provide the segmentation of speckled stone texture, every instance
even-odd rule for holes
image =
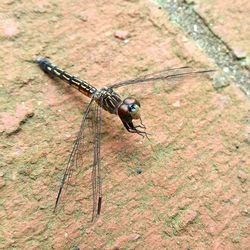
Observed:
[[[55,1],[24,1],[2,0],[0,4],[0,60],[0,249],[200,249],[249,249],[249,168],[250,164],[249,145],[249,100],[234,84],[216,91],[212,86],[212,76],[185,80],[171,84],[163,83],[135,86],[119,89],[121,96],[133,95],[140,100],[142,107],[142,118],[148,132],[152,134],[149,141],[126,131],[118,118],[104,112],[102,138],[103,208],[101,216],[95,223],[90,223],[92,206],[91,179],[92,146],[86,147],[83,154],[85,164],[75,171],[64,202],[60,210],[54,215],[53,208],[60,181],[76,134],[79,128],[83,111],[89,100],[76,91],[60,81],[51,79],[30,61],[40,55],[49,57],[54,63],[99,88],[107,84],[171,67],[187,65],[197,68],[217,68],[181,30],[168,21],[167,17],[157,6],[145,0],[121,1],[71,1],[67,0]]]

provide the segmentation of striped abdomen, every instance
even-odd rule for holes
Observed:
[[[89,97],[90,97],[98,90],[86,82],[79,79],[69,74],[63,70],[59,68],[55,65],[51,63],[47,60],[43,58],[40,58],[36,60],[38,64],[42,70],[52,76],[58,77],[59,78],[65,81],[77,89],[85,95]]]

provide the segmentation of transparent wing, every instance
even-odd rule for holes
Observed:
[[[82,166],[84,165],[84,161],[83,156],[84,156],[83,151],[86,146],[87,141],[86,140],[86,134],[84,134],[85,129],[90,126],[94,125],[88,121],[92,105],[94,101],[94,99],[92,98],[85,111],[81,124],[81,126],[76,139],[75,141],[66,167],[64,173],[60,186],[57,196],[54,209],[55,212],[59,204],[63,197],[63,195],[66,191],[68,185],[69,185],[72,175],[73,171],[75,171],[77,167]]]
[[[102,109],[99,105],[95,104],[94,128],[94,157],[92,173],[92,180],[93,200],[93,201],[92,221],[101,213],[102,198],[102,182],[101,177],[100,152],[101,134],[102,118],[101,113]],[[101,101],[101,107],[102,105],[102,99]]]
[[[168,82],[173,81],[180,80],[187,77],[194,77],[203,74],[216,71],[209,69],[195,70],[189,67],[178,67],[180,68],[176,68],[168,69],[145,75],[141,77],[124,81],[118,82],[108,86],[110,88],[115,89],[113,88],[118,88],[124,86],[135,84],[142,84],[157,81],[165,80]]]

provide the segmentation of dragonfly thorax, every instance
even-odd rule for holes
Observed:
[[[96,91],[94,94],[94,98],[95,100],[98,104],[100,106],[105,110],[112,114],[118,114],[118,109],[122,102],[122,100],[119,94],[118,94],[110,88],[105,87],[100,90]]]

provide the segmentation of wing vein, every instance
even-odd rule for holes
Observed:
[[[54,208],[54,212],[55,212],[57,208],[62,197],[62,195],[65,183],[67,182],[67,185],[69,182],[72,174],[73,168],[73,167],[77,165],[79,153],[79,146],[84,138],[83,136],[83,132],[85,128],[86,122],[87,119],[90,111],[91,106],[94,100],[93,98],[92,98],[87,107],[84,114],[81,124],[80,129],[77,136],[76,140],[74,142],[72,150],[67,164],[65,169],[63,177],[61,181],[61,182],[57,196]],[[66,185],[66,187],[65,190],[67,187]]]
[[[119,82],[112,84],[107,87],[112,88],[112,89],[134,84],[138,84],[147,83],[155,81],[165,80],[172,81],[170,80],[182,79],[185,77],[192,77],[216,71],[211,69],[197,70],[193,70],[192,68],[186,67],[179,67],[181,68],[177,68],[169,69],[165,70],[146,75],[140,78],[137,78]]]

